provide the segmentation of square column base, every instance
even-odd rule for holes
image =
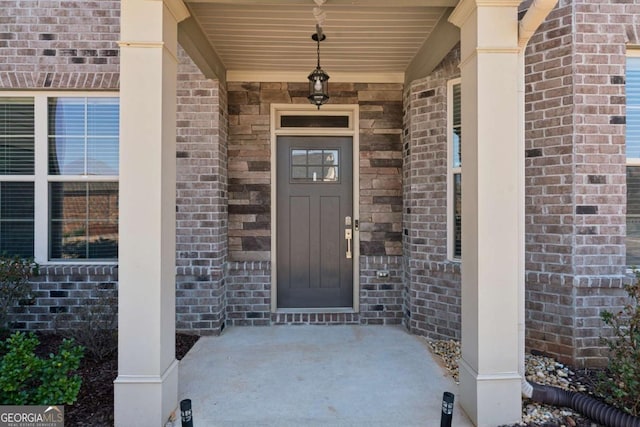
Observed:
[[[115,409],[114,420],[114,426],[119,427],[139,426],[144,427],[161,427],[165,425],[171,413],[177,409],[178,405],[177,399],[178,393],[178,361],[174,359],[165,372],[160,376],[136,375],[119,375],[114,382],[114,405]]]
[[[459,365],[460,393],[460,403],[463,409],[477,427],[494,427],[500,425],[519,423],[522,417],[521,376],[517,373],[479,374],[467,363],[461,359]]]

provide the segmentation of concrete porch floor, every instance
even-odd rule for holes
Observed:
[[[453,427],[473,426],[457,403],[457,386],[431,354],[424,339],[410,334],[401,327],[384,326],[311,326],[233,327],[225,330],[220,337],[202,337],[179,364],[179,399],[192,399],[194,426],[440,426],[442,394],[445,390],[456,394]]]

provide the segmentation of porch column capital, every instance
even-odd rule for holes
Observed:
[[[186,19],[191,15],[182,0],[121,0],[121,28],[119,44],[121,48],[126,47],[161,47],[169,51],[177,64],[177,24]]]
[[[522,0],[461,0],[448,18],[449,22],[461,28],[474,11],[475,11],[479,8],[485,8],[489,7],[493,8],[510,7],[518,7]]]

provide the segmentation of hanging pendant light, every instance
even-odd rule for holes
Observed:
[[[326,35],[323,34],[321,28],[317,25],[317,32],[312,35],[312,39],[317,42],[317,68],[311,72],[308,77],[309,83],[309,94],[308,99],[312,104],[316,105],[318,109],[329,100],[328,89],[328,85],[329,75],[322,70],[320,64],[320,42],[326,39]]]

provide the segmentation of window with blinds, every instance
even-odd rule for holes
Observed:
[[[34,176],[35,160],[34,99],[30,97],[0,97],[0,253],[25,257],[33,257],[34,253]]]
[[[450,259],[461,259],[462,235],[461,208],[462,182],[461,131],[462,133],[461,120],[461,87],[459,78],[448,82],[448,94],[447,98],[448,118],[448,231],[449,235],[448,240],[448,251]]]
[[[640,52],[637,56],[628,56],[626,66],[626,144],[627,166],[627,208],[626,223],[627,227],[626,242],[626,262],[629,267],[640,267]]]
[[[39,262],[50,260],[75,260],[108,261],[117,259],[118,249],[119,101],[117,97],[93,96],[66,96],[50,97],[43,93],[28,97],[0,97],[0,252],[34,258]]]
[[[49,259],[116,259],[118,244],[118,185],[117,180],[119,164],[119,104],[117,98],[68,98],[61,97],[48,99],[48,171],[50,178],[49,191]],[[82,181],[78,182],[78,177],[82,177]]]
[[[119,125],[118,100],[114,98],[50,98],[48,104],[49,162],[49,175],[102,175],[118,176]]]
[[[111,182],[51,182],[50,187],[50,231],[51,241],[50,258],[55,259],[112,259],[117,258],[118,240],[118,184]]]
[[[17,255],[28,258],[34,256],[34,182],[0,182],[0,253],[5,253],[11,256]]]

